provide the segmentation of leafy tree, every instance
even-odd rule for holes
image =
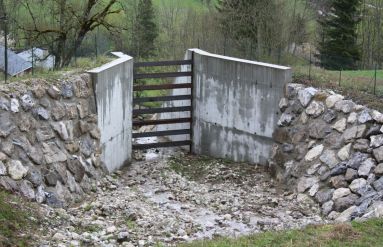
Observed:
[[[48,0],[44,1],[38,0],[19,0],[8,3],[16,6],[17,12],[11,16],[12,20],[17,26],[18,32],[22,32],[26,41],[30,43],[38,44],[49,48],[51,52],[56,58],[56,67],[64,67],[69,65],[71,60],[89,32],[100,26],[104,27],[109,30],[113,30],[115,28],[108,19],[109,16],[120,13],[119,0],[109,0],[105,1],[97,0],[88,0],[84,1],[70,0]]]
[[[319,19],[319,23],[322,29],[321,39],[319,43],[319,56],[322,66],[327,69],[341,70],[342,69],[357,69],[357,63],[360,59],[360,50],[357,43],[357,27],[360,20],[359,12],[360,0],[332,0],[329,12],[323,14],[322,18]]]
[[[287,20],[284,1],[270,0],[218,0],[218,10],[220,14],[221,25],[225,38],[226,38],[236,41],[237,45],[244,48],[245,55],[255,52],[255,58],[258,59],[269,57],[279,51],[287,47],[288,44],[287,39],[286,26]],[[251,48],[249,52],[247,46]]]
[[[153,7],[152,0],[139,0],[138,7],[133,29],[132,46],[134,55],[142,58],[146,58],[155,55],[155,41],[158,35],[158,30],[157,26],[155,22],[155,13]]]

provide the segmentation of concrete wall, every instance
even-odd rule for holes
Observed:
[[[276,127],[280,115],[278,104],[283,95],[286,83],[291,82],[291,69],[286,67],[216,55],[196,49],[188,50],[188,57],[194,51],[194,68],[193,133],[193,152],[223,158],[253,163],[265,164],[269,156],[272,143],[272,135]]]
[[[98,116],[98,125],[101,132],[102,157],[101,158],[110,172],[122,167],[126,163],[131,162],[132,146],[132,113],[133,83],[133,58],[121,53],[113,53],[119,58],[107,64],[88,72],[92,75],[95,92]]]

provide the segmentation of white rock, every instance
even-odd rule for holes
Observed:
[[[372,118],[369,112],[369,110],[363,110],[359,115],[358,119],[359,123],[362,123],[363,124],[368,122],[372,120]]]
[[[283,111],[287,108],[289,103],[287,99],[283,97],[280,101],[279,103],[279,107],[281,111]]]
[[[370,137],[371,141],[370,143],[370,147],[375,148],[377,148],[383,145],[383,134],[381,135],[375,135]]]
[[[316,143],[316,141],[314,140],[310,140],[312,141],[309,141],[308,145],[308,149],[311,149]]]
[[[335,123],[332,127],[334,129],[341,133],[343,133],[347,126],[347,122],[346,118],[343,118],[341,119]]]
[[[306,114],[310,116],[317,117],[321,115],[325,110],[325,107],[323,103],[322,102],[314,101],[310,103],[310,104],[306,109]]]
[[[336,166],[339,162],[339,161],[336,156],[336,153],[332,150],[326,149],[320,157],[320,160],[324,163],[329,167],[332,168]]]
[[[322,154],[324,147],[321,143],[320,145],[318,145],[314,147],[310,150],[308,152],[305,157],[305,160],[309,162],[313,161],[314,160],[320,156]]]
[[[113,233],[117,231],[117,230],[116,226],[109,226],[108,228],[107,226],[106,232],[109,233]]]
[[[232,216],[230,214],[226,214],[223,216],[224,220],[228,220],[228,221],[232,219]],[[179,235],[184,235],[187,233],[185,232],[181,233],[183,234],[179,233]],[[181,228],[180,230],[182,230]]]
[[[35,197],[37,202],[41,204],[42,203],[45,201],[46,197],[45,190],[44,192],[44,188],[41,184],[37,189]]]
[[[360,194],[364,191],[367,185],[367,181],[365,179],[361,178],[360,178],[352,181],[352,182],[349,186],[350,190],[355,193]]]
[[[301,178],[300,178],[298,183],[297,186],[298,192],[301,193],[305,192],[307,189],[311,188],[311,187],[319,182],[319,179],[316,177],[303,177]]]
[[[347,120],[348,123],[353,124],[357,121],[357,114],[356,112],[352,112],[352,114],[351,112]]]
[[[5,161],[7,159],[7,155],[1,152],[0,153],[0,161]]]
[[[3,162],[0,160],[0,176],[8,175],[7,174],[7,170]]]
[[[342,223],[350,221],[351,219],[352,214],[354,213],[357,208],[357,206],[352,206],[346,210],[339,215],[335,220],[337,222]]]
[[[377,122],[381,124],[383,123],[383,114],[375,110],[372,110],[370,114],[373,119]]]
[[[351,194],[351,190],[348,188],[338,188],[340,189],[336,189],[333,194],[332,200],[334,200],[347,196]]]
[[[66,126],[64,122],[52,122],[51,125],[54,130],[58,133],[63,140],[68,140],[69,138],[69,134]]]
[[[334,202],[330,200],[330,201],[327,202],[322,205],[322,212],[325,216],[329,214],[332,210],[334,206]]]
[[[20,105],[18,100],[14,98],[12,98],[11,101],[11,111],[15,113],[18,113],[19,111],[19,109]]]
[[[54,234],[52,238],[53,240],[62,241],[66,239],[66,236],[63,234],[59,232],[58,232]]]
[[[374,202],[372,206],[369,207],[368,212],[362,217],[365,218],[369,218],[374,217],[378,218],[383,217],[383,202],[381,201],[376,201],[378,202]]]
[[[302,112],[301,116],[300,114],[300,120],[302,124],[306,124],[308,122],[309,118],[305,112]]]
[[[357,104],[357,106],[356,104],[354,108],[355,110],[355,111],[359,112],[363,110],[366,110],[367,108],[367,107],[363,105]]]
[[[309,175],[312,175],[316,173],[321,164],[319,163],[313,165],[307,170],[307,174]]]
[[[358,170],[358,175],[361,177],[368,177],[372,170],[372,168],[376,166],[376,163],[374,159],[370,158],[362,162],[362,163]]]
[[[341,95],[337,94],[333,95],[332,95],[328,97],[327,98],[325,102],[327,107],[330,108],[334,107],[337,102],[344,99],[345,98]]]
[[[282,127],[285,126],[289,126],[294,118],[295,117],[291,114],[285,113],[283,113],[280,118],[277,124]]]
[[[310,189],[309,192],[310,197],[311,195],[313,198],[318,191],[320,186],[319,183],[314,184]]]
[[[339,150],[338,155],[339,158],[343,161],[344,161],[350,158],[351,152],[350,154],[352,145],[351,143],[349,144],[348,144]]]
[[[328,216],[328,217],[330,220],[334,220],[341,214],[335,211],[332,211]]]
[[[341,100],[337,102],[336,101],[335,108],[338,111],[342,111],[344,113],[349,113],[353,111],[355,107],[355,103],[350,100]]]
[[[302,106],[306,107],[310,102],[313,97],[318,91],[318,90],[312,87],[309,87],[298,91],[298,99],[302,105]]]
[[[20,180],[27,175],[28,169],[28,168],[23,166],[20,160],[12,160],[7,164],[8,168],[8,173],[11,178],[15,180]]]
[[[301,193],[300,192],[297,196],[297,202],[301,204],[307,204],[311,205],[315,203],[314,202],[308,195]]]

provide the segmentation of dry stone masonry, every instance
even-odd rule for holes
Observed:
[[[18,193],[31,200],[57,207],[61,207],[79,199],[86,193],[90,192],[96,185],[96,180],[104,173],[103,165],[99,158],[100,154],[99,142],[100,134],[97,124],[97,119],[94,95],[89,75],[84,74],[69,77],[52,83],[42,80],[23,81],[0,86],[0,186],[8,190]]]
[[[273,137],[276,143],[272,149],[270,168],[279,180],[296,184],[295,189],[298,193],[309,196],[308,200],[313,200],[320,204],[322,209],[322,214],[331,220],[346,221],[358,218],[368,218],[383,215],[383,115],[379,112],[357,104],[330,90],[320,90],[298,84],[287,84],[285,96],[279,103],[282,114]]]

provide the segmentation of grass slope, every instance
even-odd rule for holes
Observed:
[[[30,233],[36,225],[36,223],[31,216],[33,209],[29,208],[28,203],[19,198],[8,193],[0,190],[0,246],[31,246],[31,240]]]
[[[360,247],[369,246],[374,247],[383,246],[383,219],[373,219],[363,222],[353,222],[349,224],[310,226],[302,230],[291,230],[276,232],[269,232],[233,239],[224,238],[215,240],[194,242],[186,244],[180,245],[182,247],[244,247],[252,246],[261,247]]]

